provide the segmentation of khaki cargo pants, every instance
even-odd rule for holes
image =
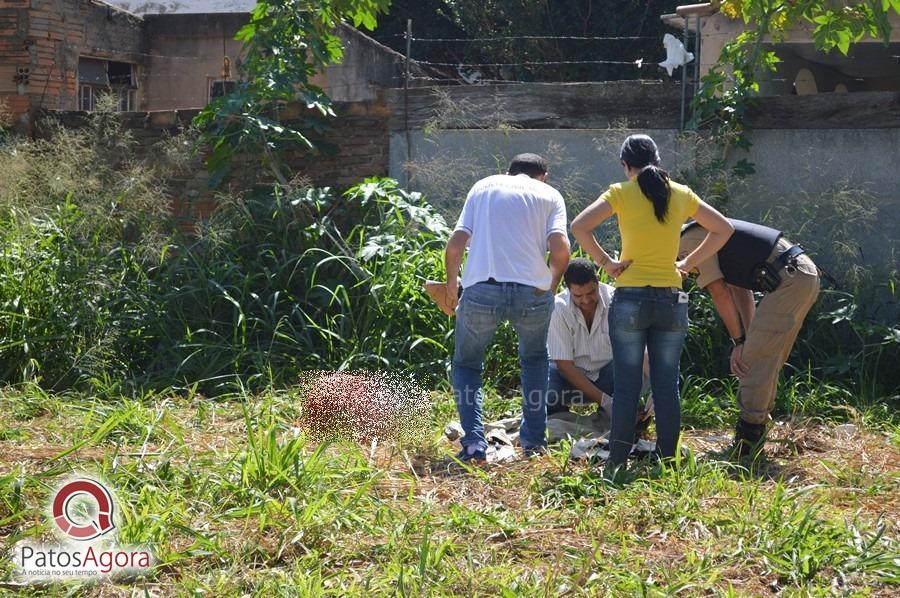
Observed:
[[[765,295],[758,305],[746,337],[742,358],[750,369],[749,374],[739,381],[737,400],[742,419],[753,424],[765,424],[774,406],[776,388],[780,372],[791,351],[805,317],[815,302],[818,295],[820,282],[817,268],[809,257],[803,254],[796,258],[796,268],[783,268],[780,273],[781,283],[775,291]],[[769,259],[770,261],[793,244],[781,238]]]

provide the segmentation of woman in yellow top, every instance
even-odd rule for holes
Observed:
[[[688,327],[688,295],[681,291],[682,272],[687,272],[717,252],[733,233],[733,227],[724,216],[701,200],[689,187],[673,182],[662,168],[656,144],[647,135],[631,135],[622,144],[620,156],[628,182],[614,184],[572,221],[571,229],[578,242],[610,276],[618,280],[608,317],[613,354],[614,392],[611,422],[609,463],[612,471],[625,462],[633,446],[645,348],[649,357],[650,377],[657,423],[657,454],[664,458],[675,456],[680,431],[679,362]],[[597,242],[592,231],[615,213],[623,242],[619,260],[612,259]],[[693,216],[709,233],[702,243],[681,262],[676,262],[682,224]]]

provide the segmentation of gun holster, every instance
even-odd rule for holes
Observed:
[[[762,262],[756,265],[752,272],[752,277],[759,290],[766,292],[771,292],[777,289],[781,282],[780,271],[789,265],[795,264],[796,258],[801,254],[805,253],[805,249],[799,245],[793,245],[784,251],[775,258],[774,263],[770,262]]]
[[[752,272],[752,278],[754,283],[759,290],[767,293],[776,290],[780,284],[781,280],[777,270],[768,262],[761,262],[755,266]]]

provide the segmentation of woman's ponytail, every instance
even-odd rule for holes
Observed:
[[[668,211],[670,191],[669,182],[669,176],[666,171],[654,165],[649,165],[644,167],[638,176],[637,181],[642,192],[653,204],[654,213],[658,221],[661,223],[665,222]]]
[[[670,192],[669,182],[670,178],[667,172],[659,168],[660,160],[657,146],[653,140],[647,135],[638,134],[629,136],[622,145],[620,157],[625,164],[634,169],[641,169],[637,181],[644,196],[653,203],[655,217],[660,223],[665,222],[668,212]]]

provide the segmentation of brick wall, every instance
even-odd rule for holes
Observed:
[[[142,20],[88,0],[32,0],[28,18],[28,36],[32,41],[31,79],[28,92],[33,104],[52,109],[75,109],[77,100],[78,57],[84,56],[142,63]]]
[[[322,136],[311,135],[311,139],[319,145],[334,146],[334,152],[324,152],[312,158],[306,154],[287,155],[287,161],[293,170],[307,177],[317,186],[328,186],[344,189],[362,181],[365,177],[374,175],[387,176],[389,165],[389,153],[388,110],[384,105],[372,102],[337,102],[335,106],[338,118],[332,122],[328,131]],[[294,113],[283,113],[284,120],[290,122],[301,110],[296,108]]]
[[[330,128],[322,135],[310,135],[317,143],[328,146],[333,150],[313,156],[303,153],[288,155],[287,160],[291,175],[301,175],[309,179],[315,186],[329,186],[339,190],[344,190],[370,176],[387,176],[389,167],[388,110],[381,104],[368,102],[340,103],[334,105],[339,118],[330,121]],[[169,182],[174,214],[184,230],[192,228],[195,222],[209,216],[216,207],[216,198],[207,185],[207,173],[202,159],[198,158],[184,173],[173,178]],[[189,125],[199,110],[119,113],[125,129],[130,131],[138,145],[136,152],[139,157],[148,155],[151,148],[165,136],[176,135]],[[77,128],[85,126],[88,113],[71,111],[49,111],[43,114],[54,118],[66,127]],[[233,178],[236,187],[246,187],[265,180],[265,171],[260,171],[255,161],[250,163],[253,169]],[[282,111],[283,120],[289,123],[300,117],[304,108],[293,106]],[[49,130],[38,118],[35,133],[37,137],[45,137]]]
[[[4,0],[0,5],[0,107],[11,114],[17,129],[27,131],[29,122],[26,116],[30,107],[30,100],[25,93],[26,87],[17,80],[18,69],[29,67],[31,60],[27,31],[28,16],[30,0]]]
[[[79,108],[78,66],[80,57],[136,65],[137,86],[133,93],[131,109],[152,111],[203,107],[208,103],[211,82],[223,78],[224,53],[232,64],[228,80],[240,78],[243,55],[243,43],[233,39],[235,33],[248,19],[247,13],[169,14],[137,16],[97,0],[0,0],[0,105],[12,114],[17,130],[30,135],[35,109],[74,110]],[[344,63],[330,67],[312,77],[333,99],[349,102],[376,101],[381,87],[398,85],[403,67],[402,56],[379,44],[348,25],[341,25],[340,34],[346,50]]]
[[[24,43],[27,36],[27,16],[29,0],[5,0],[0,3],[0,59],[0,94],[13,94],[17,93],[16,74],[17,66],[27,65],[29,58],[28,48]]]

